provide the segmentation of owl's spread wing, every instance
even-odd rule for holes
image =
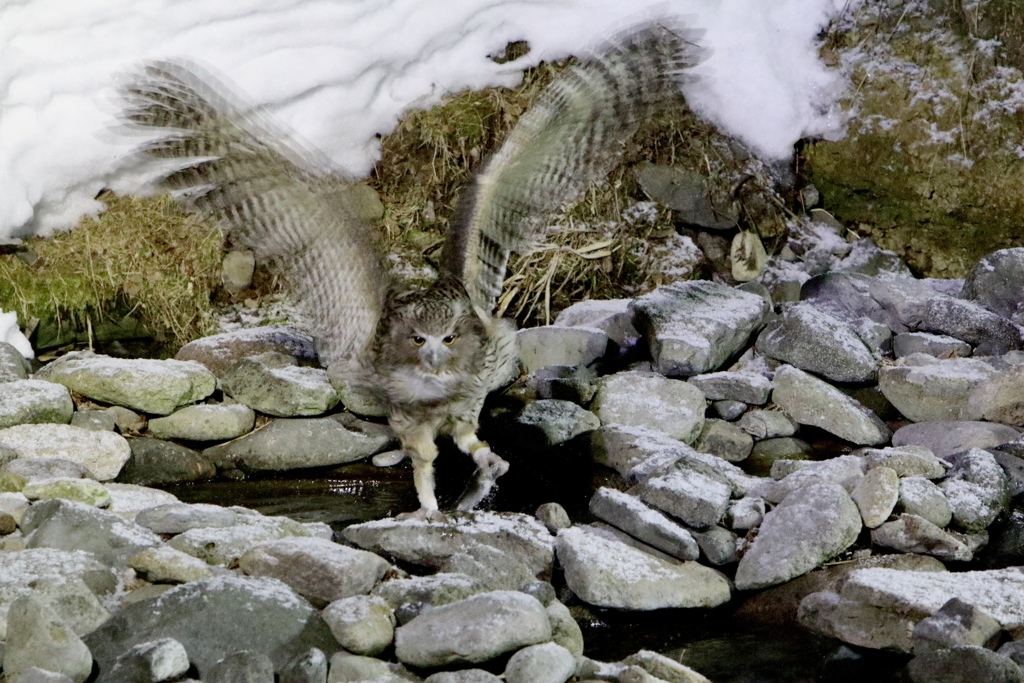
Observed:
[[[279,131],[268,115],[228,97],[229,89],[194,65],[171,62],[151,62],[121,88],[126,101],[124,118],[135,127],[164,130],[161,136],[142,145],[140,152],[168,161],[161,179],[164,186],[177,191],[193,208],[220,219],[235,243],[253,250],[258,258],[277,258],[284,268],[289,285],[310,316],[325,364],[356,364],[374,333],[383,308],[386,280],[376,228],[360,215],[349,197],[350,182],[333,171],[327,161]]]
[[[591,183],[609,173],[626,142],[644,120],[678,97],[681,72],[698,61],[698,51],[680,32],[659,24],[637,27],[607,44],[596,57],[570,67],[551,83],[519,121],[476,179],[475,185],[463,198],[460,213],[449,234],[441,258],[442,267],[462,279],[476,308],[489,313],[500,293],[510,252],[522,252],[531,246],[554,215],[579,199]]]

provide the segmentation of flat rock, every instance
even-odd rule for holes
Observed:
[[[105,486],[111,497],[111,503],[109,510],[130,521],[134,521],[138,512],[144,509],[160,505],[180,502],[176,496],[164,490],[131,484],[117,483],[106,483]]]
[[[784,582],[809,571],[848,548],[856,539],[862,527],[860,513],[844,488],[837,484],[823,481],[810,481],[792,493],[766,515],[758,534],[738,565],[735,581],[736,587],[741,590],[756,589]]]
[[[20,379],[12,381],[0,382],[0,429],[16,425],[34,423],[50,423],[67,424],[71,419],[74,409],[69,391],[63,385],[36,379]]]
[[[699,436],[703,426],[706,403],[704,395],[700,390],[686,382],[666,378],[658,374],[636,371],[612,374],[601,380],[591,408],[604,426],[612,424],[647,428],[663,432],[685,443],[692,443]]]
[[[971,300],[1000,315],[1013,320],[1018,324],[1024,324],[1024,318],[1020,315],[1024,307],[1024,247],[998,250],[982,257],[965,278],[962,294],[964,298]]]
[[[118,482],[145,486],[212,479],[216,474],[216,469],[212,462],[196,451],[173,442],[157,438],[141,437],[132,437],[128,439],[131,455],[118,476]]]
[[[1013,441],[1020,437],[1020,431],[1007,425],[976,421],[938,421],[912,424],[900,428],[892,436],[892,446],[923,446],[928,448],[938,457],[946,457],[973,448],[995,448]]]
[[[26,545],[30,548],[51,548],[68,551],[81,550],[92,553],[99,561],[111,566],[125,565],[130,557],[143,549],[160,545],[162,540],[150,531],[110,511],[100,510],[85,504],[66,500],[57,499],[34,504],[24,515],[21,526],[26,535]]]
[[[975,355],[1001,355],[1010,351],[1024,348],[1024,331],[1020,326],[974,302],[947,296],[937,296],[926,304],[920,328],[922,331],[939,333],[951,336],[972,344],[975,348]]]
[[[195,441],[224,441],[239,437],[251,431],[255,421],[255,412],[245,404],[200,404],[182,408],[167,416],[150,420],[148,424],[148,432],[159,439],[181,439]]]
[[[871,532],[872,543],[901,552],[924,554],[948,560],[969,561],[974,556],[970,549],[963,541],[942,529],[927,519],[911,513],[904,513],[894,520],[881,525]]]
[[[240,522],[238,514],[233,509],[211,504],[190,504],[175,502],[149,507],[139,511],[134,518],[137,523],[159,534],[179,534],[194,528],[221,528],[233,526]]]
[[[217,383],[216,377],[200,364],[188,361],[114,358],[85,352],[72,352],[47,365],[37,373],[37,378],[59,383],[80,394],[94,400],[122,406],[152,414],[165,415],[174,411],[177,407],[199,401],[208,396],[215,390]]]
[[[100,481],[108,481],[116,477],[130,456],[130,448],[128,442],[118,434],[88,430],[61,424],[28,424],[15,426],[0,430],[0,446],[5,446],[13,450],[19,458],[36,459],[56,458],[72,461],[84,466]]]
[[[385,449],[394,441],[390,431],[380,425],[355,419],[331,416],[320,418],[296,418],[275,420],[256,430],[237,439],[205,449],[201,454],[219,467],[244,467],[256,470],[285,470],[343,464],[368,457]]]
[[[437,667],[452,664],[471,664],[487,661],[499,655],[530,645],[547,641],[551,638],[551,626],[543,605],[534,597],[515,591],[495,591],[474,596],[427,611],[395,631],[395,656],[403,664],[420,667]]]
[[[101,484],[91,479],[79,478],[52,478],[28,483],[21,491],[30,501],[59,499],[75,501],[98,508],[108,507],[111,502],[111,498],[106,488]]]
[[[181,360],[198,361],[219,377],[233,364],[238,360],[268,352],[274,352],[290,355],[304,365],[315,365],[318,359],[313,337],[294,328],[285,326],[265,326],[222,333],[199,339],[182,346],[174,358]]]
[[[372,591],[372,595],[385,600],[396,615],[399,623],[406,623],[421,612],[435,607],[464,599],[488,591],[483,581],[460,573],[439,572],[431,575],[391,579],[378,584]]]
[[[186,674],[190,666],[187,652],[180,642],[172,638],[160,638],[153,641],[137,644],[119,657],[110,673],[109,680],[115,683],[153,683],[181,678]]]
[[[901,414],[914,422],[972,419],[967,405],[973,390],[998,372],[992,365],[980,359],[964,358],[939,359],[923,354],[917,354],[900,359],[896,364],[883,367],[879,373],[879,387],[884,395]]]
[[[745,460],[750,454],[754,445],[753,437],[744,430],[730,422],[714,419],[707,419],[695,446],[699,451],[712,454],[730,462],[739,462]]]
[[[589,510],[595,517],[611,524],[652,547],[681,560],[696,560],[699,555],[699,546],[689,531],[657,510],[647,505],[637,497],[614,489],[602,487],[594,494],[589,504]]]
[[[553,325],[567,327],[588,327],[603,331],[609,339],[621,348],[626,348],[635,345],[640,336],[633,324],[633,313],[628,309],[632,299],[616,299],[612,300],[586,300],[572,304],[557,314]]]
[[[44,458],[40,459],[16,458],[0,466],[0,486],[9,490],[22,490],[26,484],[36,481],[58,478],[94,478],[93,474],[84,466],[76,462],[57,458]]]
[[[85,639],[99,667],[101,677],[111,670],[119,656],[133,646],[162,637],[174,638],[183,645],[200,676],[206,679],[215,665],[228,653],[251,649],[266,654],[278,670],[314,646],[329,655],[340,649],[317,610],[282,583],[273,579],[226,576],[192,582],[176,587],[155,598],[129,604],[103,626],[87,635]]]
[[[928,479],[921,477],[912,476],[899,479],[899,504],[905,512],[921,517],[939,527],[946,527],[952,519],[952,512],[948,501],[942,490]]]
[[[762,405],[768,402],[772,387],[771,382],[763,375],[754,372],[738,371],[721,371],[695,375],[687,380],[702,391],[707,399],[712,401],[729,400],[739,401],[751,405]]]
[[[588,366],[605,356],[609,345],[609,337],[603,330],[590,327],[571,327],[556,324],[519,330],[516,334],[521,362],[527,372],[532,372],[548,366]]]
[[[828,384],[792,366],[783,365],[776,372],[774,381],[773,402],[799,423],[818,427],[848,441],[862,445],[879,445],[889,441],[892,433],[878,417],[855,400]]]
[[[1019,390],[1024,382],[1024,362],[1002,370],[988,377],[984,381],[973,387],[968,397],[965,415],[966,419],[983,420],[1002,423],[1018,427],[1024,427],[1024,394]]]
[[[729,581],[717,571],[694,562],[670,562],[651,555],[586,527],[575,526],[559,532],[556,542],[557,553],[570,589],[584,601],[595,606],[637,610],[649,610],[673,607],[714,607],[728,601],[730,597]]]
[[[271,352],[259,355],[241,359],[229,367],[221,376],[221,383],[225,392],[237,401],[261,413],[281,417],[313,416],[325,413],[338,403],[338,395],[328,378],[327,370],[296,365],[292,356]]]
[[[921,332],[906,332],[895,335],[892,342],[893,354],[897,359],[919,353],[930,355],[938,358],[961,357],[970,357],[973,350],[970,344],[954,337]]]
[[[843,382],[866,382],[875,379],[878,362],[851,325],[809,304],[796,304],[787,307],[779,318],[769,322],[758,336],[755,347],[762,354],[831,380]]]
[[[634,323],[647,340],[657,371],[666,376],[687,377],[716,370],[747,344],[752,334],[761,326],[771,306],[761,296],[708,281],[689,281],[673,283],[633,300]]]
[[[168,542],[169,546],[203,560],[212,565],[230,566],[249,550],[262,543],[296,536],[301,537],[313,536],[314,532],[307,526],[285,517],[271,517],[259,515],[239,515],[236,525],[221,528],[211,527],[191,528],[177,535]]]
[[[129,558],[128,564],[142,576],[152,583],[186,583],[211,578],[215,575],[214,569],[209,566],[206,562],[166,545],[162,545],[141,551]]]
[[[13,680],[25,669],[33,666],[65,675],[75,683],[83,683],[92,672],[92,656],[83,642],[44,601],[34,596],[23,596],[15,600],[10,606],[7,619],[9,631],[4,650],[3,665],[5,676]]]
[[[869,468],[884,466],[893,470],[901,477],[924,477],[928,479],[936,479],[944,476],[950,464],[946,461],[935,456],[929,448],[922,446],[903,446],[899,447],[886,447],[881,449],[867,448],[858,450],[853,454],[864,458]]]
[[[601,421],[595,414],[569,401],[553,399],[542,399],[529,403],[515,419],[516,423],[527,431],[525,438],[530,441],[549,446],[563,443],[601,426]]]
[[[706,468],[692,466],[688,460],[681,460],[662,472],[655,474],[638,484],[633,491],[646,503],[675,517],[692,527],[703,528],[717,524],[724,517],[732,492],[732,487],[715,472],[708,472]]]
[[[775,410],[752,410],[743,414],[738,423],[739,427],[758,441],[775,438],[793,436],[798,430],[798,424],[786,413]]]

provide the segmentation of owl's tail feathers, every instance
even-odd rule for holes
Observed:
[[[546,89],[522,117],[476,179],[475,185],[462,199],[458,215],[444,247],[441,266],[462,278],[476,307],[490,311],[500,293],[510,252],[525,252],[539,239],[555,215],[576,203],[592,183],[604,177],[619,159],[625,143],[643,123],[673,103],[681,103],[680,84],[689,69],[704,57],[696,42],[698,34],[678,26],[676,22],[647,22],[623,32],[603,45],[593,56],[565,69]]]

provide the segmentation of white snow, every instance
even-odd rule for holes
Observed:
[[[0,342],[5,342],[12,345],[26,359],[34,359],[34,352],[30,342],[22,332],[18,324],[17,313],[0,310]],[[0,211],[0,234],[2,234],[3,224],[2,211]],[[2,118],[0,118],[0,131],[2,131]],[[0,156],[2,156],[2,147],[0,147]],[[0,104],[0,114],[3,110]],[[0,144],[2,144],[2,137],[0,137]],[[0,194],[0,201],[2,201],[2,194]]]
[[[97,0],[85,4],[68,0],[36,0],[0,4],[0,236],[50,233],[102,208],[94,196],[105,186],[123,193],[138,188],[142,178],[128,167],[125,153],[133,141],[113,131],[116,119],[115,79],[145,59],[188,58],[221,73],[249,100],[260,104],[354,176],[365,176],[380,153],[376,135],[389,133],[404,110],[433,105],[444,93],[493,85],[515,85],[524,67],[576,54],[640,19],[670,15],[704,32],[698,42],[709,54],[684,89],[692,107],[765,158],[787,159],[797,138],[812,135],[837,137],[845,123],[835,103],[845,84],[839,71],[828,69],[818,58],[818,35],[830,20],[860,3],[856,0],[546,0],[391,0],[387,2],[320,0],[240,0],[231,3],[202,0]],[[530,54],[502,66],[487,58],[513,40],[529,40]]]

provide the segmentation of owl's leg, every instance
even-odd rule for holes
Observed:
[[[417,511],[398,515],[398,519],[424,519],[440,521],[447,519],[439,510],[435,493],[434,462],[438,455],[438,450],[434,440],[435,432],[429,425],[418,425],[408,432],[399,434],[403,449],[410,456],[413,466],[413,479],[420,507]]]
[[[469,455],[477,465],[474,481],[460,499],[456,506],[458,510],[467,511],[476,507],[490,492],[497,478],[506,473],[509,468],[509,463],[493,452],[487,443],[479,439],[476,433],[477,425],[467,422],[458,422],[453,427],[452,434],[455,442],[461,451]]]

